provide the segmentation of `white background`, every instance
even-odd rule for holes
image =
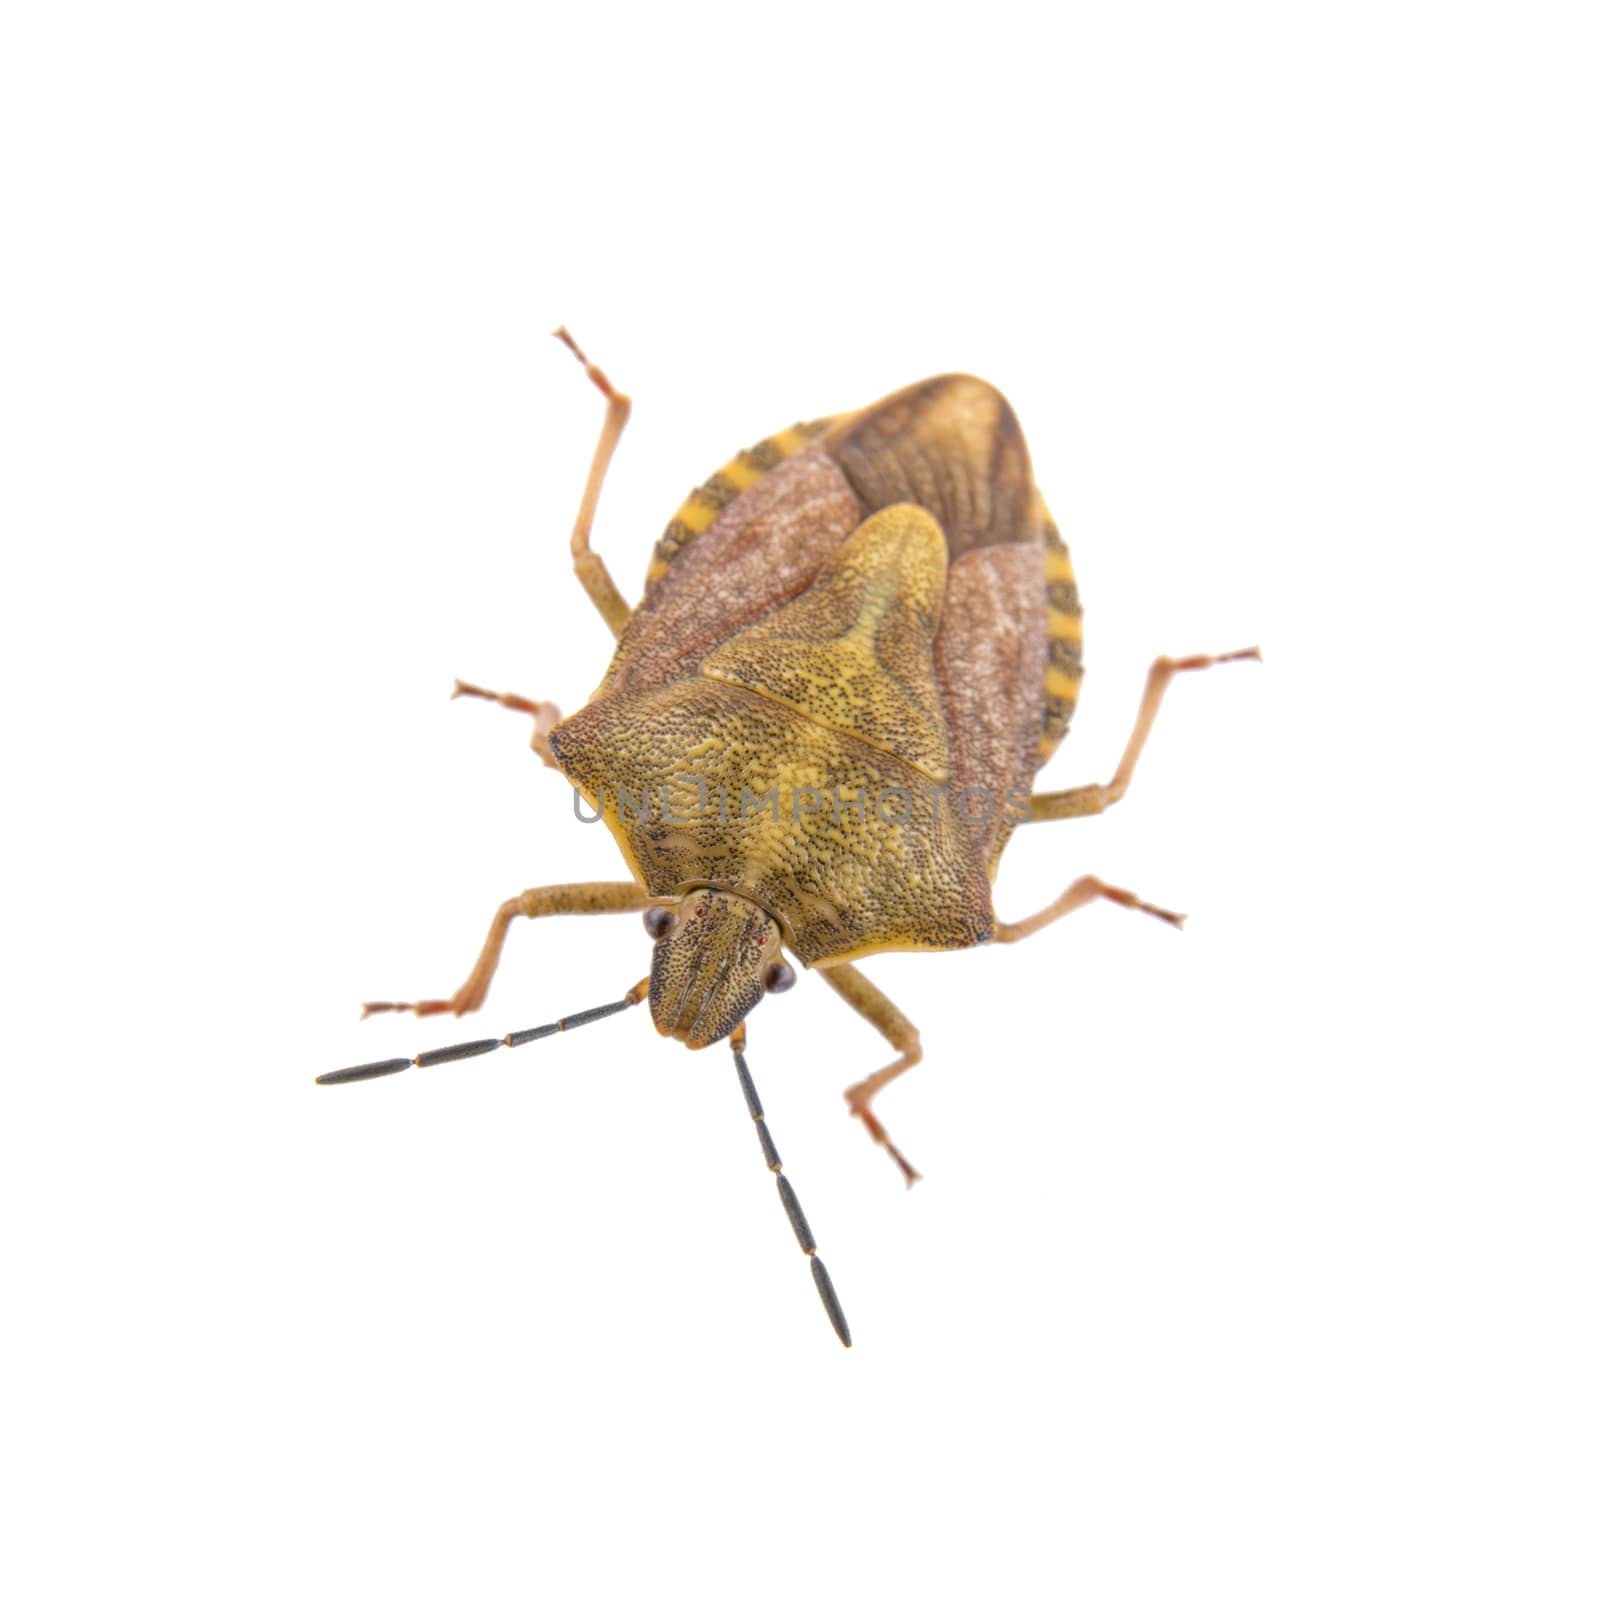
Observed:
[[[5,1589],[23,1595],[461,1594],[1594,1595],[1599,1584],[1592,708],[1597,399],[1594,51],[1577,6],[841,7],[778,9],[13,6],[0,39],[7,813],[3,1172]],[[610,640],[570,575],[564,549],[602,407],[548,330],[564,320],[636,400],[595,536],[630,596],[678,498],[742,444],[949,368],[981,372],[1014,401],[1083,585],[1089,677],[1053,786],[1108,777],[1154,654],[1261,644],[1267,660],[1176,685],[1129,799],[1113,816],[1028,830],[1006,856],[998,909],[1021,917],[1087,870],[1191,914],[1186,933],[1098,906],[1018,948],[878,960],[869,969],[922,1028],[928,1059],[879,1104],[927,1181],[908,1196],[838,1098],[887,1052],[814,976],[752,1016],[750,1062],[857,1337],[835,1345],[762,1166],[725,1050],[688,1056],[635,1013],[534,1049],[339,1091],[311,1087],[318,1070],[533,1024],[618,995],[649,962],[635,917],[518,927],[482,1019],[355,1021],[358,1000],[446,993],[465,975],[494,905],[529,884],[621,876],[616,850],[527,751],[523,720],[446,697],[454,675],[579,706],[603,673]]]

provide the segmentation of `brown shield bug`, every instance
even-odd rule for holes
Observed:
[[[1167,687],[1176,675],[1260,655],[1255,649],[1155,661],[1122,759],[1109,781],[1036,794],[1034,777],[1065,736],[1082,681],[1081,612],[1069,553],[1035,485],[1019,422],[997,389],[969,375],[934,377],[859,411],[792,427],[739,454],[688,497],[656,545],[642,601],[629,608],[589,538],[603,479],[631,406],[563,329],[557,332],[606,399],[605,420],[570,543],[576,576],[618,640],[612,662],[589,704],[565,720],[552,704],[457,682],[456,694],[492,700],[533,719],[532,749],[566,778],[616,837],[629,872],[627,880],[531,888],[501,904],[469,977],[449,999],[369,1004],[364,1011],[466,1014],[481,1006],[515,918],[635,911],[655,944],[651,972],[620,999],[537,1028],[328,1073],[318,1083],[352,1082],[520,1046],[648,1001],[657,1031],[696,1049],[726,1039],[770,1169],[837,1335],[850,1343],[845,1319],[764,1120],[744,1057],[746,1013],[795,983],[786,948],[882,1034],[897,1057],[845,1091],[849,1108],[911,1184],[918,1177],[873,1110],[879,1091],[922,1059],[918,1030],[855,963],[871,954],[1017,942],[1098,899],[1181,925],[1183,918],[1088,875],[1019,923],[996,919],[989,889],[1016,826],[1099,813],[1124,797]]]

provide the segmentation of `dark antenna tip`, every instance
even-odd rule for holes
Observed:
[[[842,1345],[849,1349],[852,1345],[848,1324],[831,1278],[817,1253],[816,1242],[792,1184],[782,1171],[782,1162],[769,1129],[742,1050],[744,1030],[742,1024],[731,1040],[738,1079],[750,1115],[755,1124],[766,1165],[775,1177],[778,1194],[802,1252],[808,1257],[813,1280],[829,1320]]]
[[[820,1297],[834,1330],[844,1347],[850,1348],[852,1344],[847,1321],[828,1272],[820,1257],[813,1253],[810,1258],[812,1275]]]
[[[395,1058],[393,1059],[340,1069],[319,1075],[314,1081],[319,1085],[329,1085],[361,1081],[392,1075],[409,1069],[413,1064],[412,1058]]]
[[[513,1048],[614,1015],[641,1002],[649,985],[646,980],[632,987],[623,999],[575,1013],[552,1023],[512,1033],[500,1038],[483,1039],[424,1051],[411,1058],[398,1058],[335,1070],[316,1076],[315,1084],[325,1086],[364,1081],[400,1073],[413,1066],[424,1068],[479,1056],[504,1047]]]

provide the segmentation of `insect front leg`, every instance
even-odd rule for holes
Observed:
[[[606,399],[607,407],[577,519],[570,539],[574,570],[582,586],[615,635],[621,635],[631,613],[601,557],[590,549],[589,538],[604,478],[631,411],[631,399],[614,388],[604,373],[587,358],[564,326],[554,333],[583,365],[586,373]]]
[[[534,701],[518,695],[488,690],[456,679],[451,698],[472,697],[483,699],[531,716],[535,722],[529,745],[545,764],[553,769],[560,770],[548,744],[548,734],[561,719],[560,709],[552,702]]]
[[[376,1002],[363,1005],[363,1018],[379,1012],[410,1011],[420,1016],[447,1012],[459,1016],[478,1009],[484,1001],[512,921],[519,917],[642,911],[650,899],[634,882],[572,884],[531,889],[504,902],[497,910],[480,954],[469,976],[450,999],[413,1002]]]
[[[1031,796],[1028,821],[1042,821],[1098,814],[1124,797],[1169,684],[1178,673],[1204,670],[1220,664],[1244,660],[1262,660],[1258,647],[1217,656],[1199,655],[1181,658],[1159,657],[1150,668],[1136,722],[1116,772],[1109,783],[1088,785]]]
[[[887,996],[852,964],[845,962],[818,969],[822,977],[854,1010],[875,1027],[900,1054],[894,1062],[844,1091],[851,1114],[859,1118],[874,1141],[883,1146],[902,1172],[908,1187],[921,1177],[891,1140],[870,1107],[878,1092],[922,1060],[919,1032]]]

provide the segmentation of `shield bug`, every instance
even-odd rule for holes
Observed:
[[[918,1030],[856,963],[878,952],[952,950],[1018,941],[1099,899],[1181,926],[1183,918],[1091,876],[1080,877],[1044,908],[1013,924],[996,918],[989,889],[1016,826],[1097,814],[1123,798],[1170,681],[1259,651],[1158,659],[1150,669],[1128,744],[1110,781],[1035,793],[1034,777],[1064,738],[1082,682],[1081,610],[1069,553],[1034,483],[1023,435],[1010,405],[988,382],[958,374],[922,381],[862,410],[791,427],[740,453],[689,495],[655,546],[640,603],[628,606],[589,539],[602,483],[631,406],[563,329],[557,332],[606,400],[605,418],[570,544],[577,579],[617,639],[610,667],[586,707],[564,720],[553,704],[457,682],[455,694],[491,700],[532,718],[531,747],[612,831],[630,874],[623,881],[530,888],[501,904],[468,979],[447,999],[369,1004],[364,1011],[467,1014],[482,1004],[515,918],[638,912],[654,945],[651,972],[620,999],[530,1030],[328,1073],[318,1083],[350,1082],[515,1047],[648,1002],[657,1031],[696,1050],[727,1038],[766,1160],[839,1338],[849,1344],[846,1322],[765,1122],[744,1058],[746,1014],[796,981],[786,950],[883,1035],[896,1057],[845,1091],[848,1108],[911,1184],[919,1176],[879,1121],[875,1097],[922,1058]]]

